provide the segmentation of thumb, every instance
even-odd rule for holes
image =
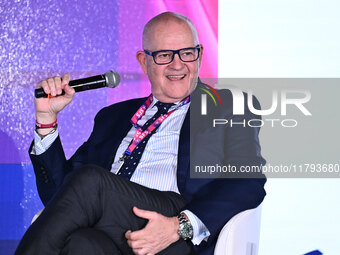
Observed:
[[[70,96],[72,96],[76,93],[75,92],[74,88],[73,88],[67,84],[66,84],[64,88],[65,93]]]
[[[154,218],[154,217],[156,213],[157,212],[151,211],[140,209],[135,206],[134,205],[133,210],[134,214],[139,217],[146,219],[147,219],[151,220],[150,219]]]
[[[64,74],[62,77],[62,88],[65,92],[67,97],[68,96],[69,98],[69,96],[74,97],[72,96],[76,93],[75,92],[74,88],[73,88],[69,86],[70,78],[69,74]]]

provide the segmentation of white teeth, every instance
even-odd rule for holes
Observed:
[[[186,75],[169,75],[166,77],[173,78],[182,78]]]

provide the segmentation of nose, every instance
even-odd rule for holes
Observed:
[[[180,55],[176,54],[175,53],[173,61],[168,65],[174,69],[180,69],[182,68],[184,64],[179,57],[179,56]]]

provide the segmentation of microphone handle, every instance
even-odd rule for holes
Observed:
[[[77,92],[94,89],[105,87],[106,87],[106,82],[105,75],[99,75],[90,77],[82,79],[74,80],[73,80],[69,82],[69,85],[74,88],[76,92]],[[44,92],[43,88],[40,88],[35,90],[35,98],[39,98],[43,97],[46,98],[50,96]],[[64,95],[65,93],[63,90],[61,95]]]

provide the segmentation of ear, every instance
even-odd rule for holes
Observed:
[[[202,61],[202,57],[204,48],[202,44],[200,44],[200,49],[201,47],[199,58],[199,68],[201,65]]]
[[[142,67],[144,73],[147,74],[147,72],[146,61],[147,61],[145,52],[143,51],[139,51],[136,53],[136,57],[138,61],[141,66],[141,69]]]

